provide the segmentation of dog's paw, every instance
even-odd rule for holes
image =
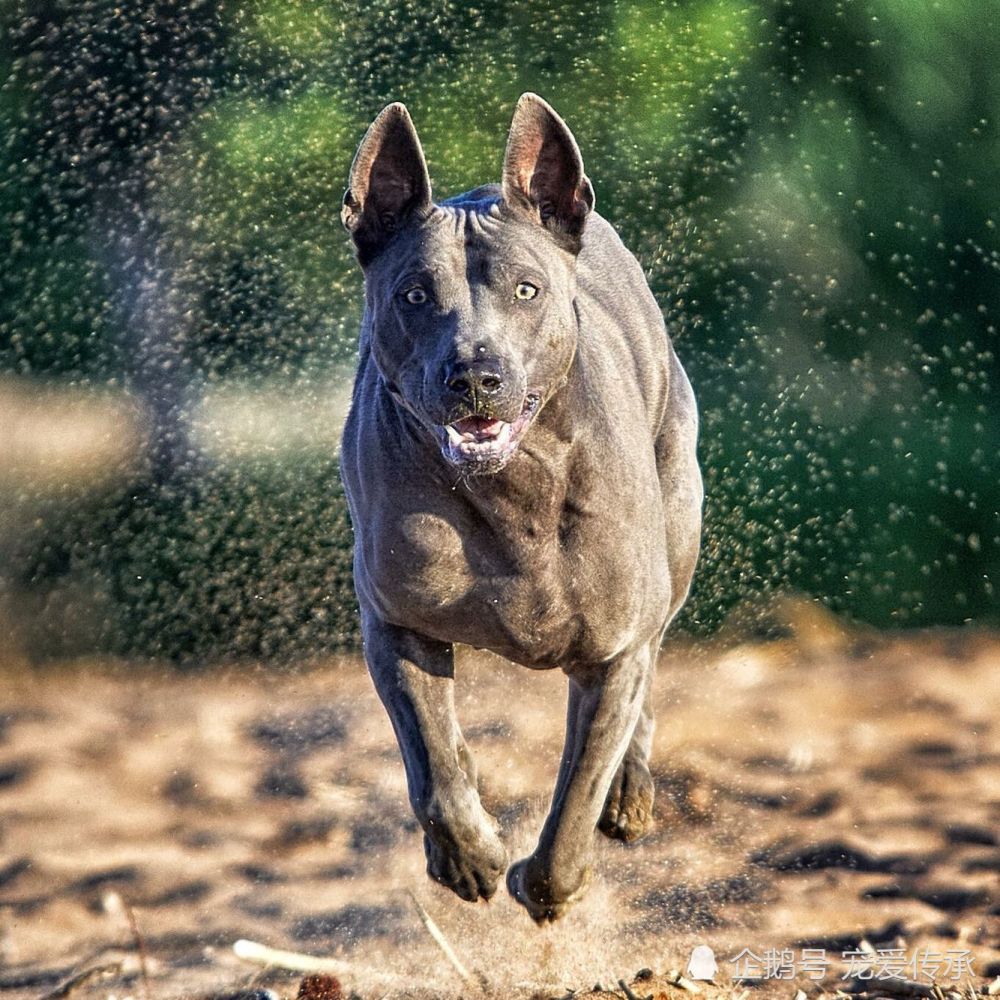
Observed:
[[[637,840],[650,831],[653,825],[652,809],[654,794],[654,783],[645,761],[627,756],[619,767],[613,780],[598,827],[603,834],[613,839],[619,839],[627,842]]]
[[[492,830],[484,829],[477,835],[460,840],[439,829],[434,837],[425,833],[424,842],[428,876],[455,892],[463,900],[474,902],[480,899],[488,900],[494,895],[500,878],[507,866],[508,860],[506,849]]]
[[[558,920],[583,897],[589,887],[591,875],[589,867],[583,869],[577,884],[570,890],[565,884],[555,889],[552,878],[545,874],[532,856],[512,864],[507,874],[507,885],[510,895],[526,909],[534,921],[540,925]]]

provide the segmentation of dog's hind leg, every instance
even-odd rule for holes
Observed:
[[[644,644],[598,669],[571,675],[566,743],[550,811],[533,855],[511,866],[507,879],[508,889],[537,922],[557,919],[581,897],[587,886],[595,829],[601,816],[613,778],[626,753],[642,709],[651,665],[650,644]]]
[[[598,826],[599,830],[609,838],[630,841],[637,840],[649,832],[653,824],[654,785],[648,764],[652,746],[654,723],[651,694],[653,670],[649,671],[642,708],[626,753],[614,776]],[[653,657],[654,663],[658,643],[654,646]]]
[[[371,676],[392,723],[403,758],[411,804],[423,828],[428,875],[468,901],[491,897],[507,864],[506,852],[498,837],[495,822],[483,808],[476,789],[474,764],[459,728],[454,706],[453,647],[383,622],[371,613],[363,613],[365,654]]]

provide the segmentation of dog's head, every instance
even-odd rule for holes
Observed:
[[[462,198],[435,206],[422,149],[408,112],[401,103],[386,107],[367,131],[354,160],[342,215],[365,273],[371,350],[386,388],[435,438],[445,459],[468,473],[496,473],[511,459],[533,420],[566,376],[576,350],[575,267],[585,220],[595,201],[576,142],[564,122],[541,98],[527,93],[519,100],[509,133],[500,186],[479,189]]]

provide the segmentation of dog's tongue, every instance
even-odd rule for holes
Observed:
[[[497,436],[502,429],[504,422],[500,420],[473,415],[457,421],[452,425],[463,435],[469,435],[479,440],[491,438]]]

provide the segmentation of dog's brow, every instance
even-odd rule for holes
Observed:
[[[448,264],[437,259],[419,256],[415,255],[413,259],[405,263],[390,280],[389,284],[394,291],[398,291],[402,285],[427,282],[434,284],[441,273],[448,273]]]

